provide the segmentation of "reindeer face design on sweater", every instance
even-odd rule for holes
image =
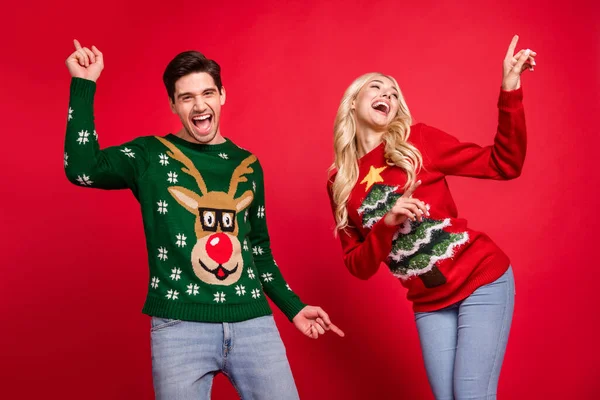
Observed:
[[[170,186],[168,190],[172,197],[183,207],[195,216],[195,232],[197,241],[192,250],[191,257],[192,266],[195,274],[200,280],[209,284],[220,285],[230,285],[238,281],[242,273],[243,263],[236,219],[237,214],[249,207],[253,199],[252,191],[247,191],[235,199],[235,194],[239,183],[248,181],[244,175],[254,172],[250,165],[256,161],[256,157],[252,155],[243,160],[233,173],[231,179],[228,192],[208,191],[205,183],[200,173],[189,159],[174,145],[165,139],[157,137],[171,151],[167,151],[168,156],[180,162],[184,165],[181,171],[195,178],[200,194],[180,186]]]

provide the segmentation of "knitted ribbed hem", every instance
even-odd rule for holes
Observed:
[[[509,269],[510,262],[506,256],[504,254],[493,258],[478,267],[469,278],[465,284],[458,289],[452,296],[436,302],[430,302],[425,304],[413,303],[413,312],[429,312],[442,309],[463,300],[469,296],[480,287],[495,281],[503,275]]]
[[[289,290],[287,296],[281,296],[276,293],[268,293],[268,295],[275,304],[284,314],[290,321],[306,306],[296,295],[289,297]]]
[[[78,97],[83,99],[89,102],[93,101],[94,96],[96,89],[96,83],[90,80],[79,78],[72,78],[70,87],[70,91],[71,97]]]
[[[272,311],[267,300],[263,297],[249,303],[243,304],[207,304],[183,303],[148,295],[142,311],[145,314],[162,318],[176,319],[188,321],[203,322],[238,322],[254,318],[272,314]]]
[[[522,107],[523,93],[522,86],[519,89],[508,91],[502,89],[499,97],[498,104],[498,108],[505,109],[513,109]]]

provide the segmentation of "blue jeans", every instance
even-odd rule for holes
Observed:
[[[437,311],[415,313],[416,322],[429,383],[437,400],[496,399],[498,381],[508,339],[513,314],[515,293],[513,271],[511,267],[497,280],[479,288],[467,298],[453,305]]]
[[[153,379],[156,398],[160,400],[209,400],[214,376],[220,372],[225,373],[243,400],[289,399],[294,400],[299,398],[283,344],[272,315],[234,323],[208,323],[174,320],[152,317],[151,339]]]

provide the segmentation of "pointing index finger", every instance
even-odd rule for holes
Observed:
[[[420,186],[421,182],[419,179],[418,181],[414,182],[406,191],[403,195],[402,197],[409,198],[413,195],[414,191]]]
[[[506,57],[508,58],[513,56],[514,54],[515,49],[519,39],[519,37],[520,36],[516,35],[512,38],[512,40],[508,48],[507,54]]]
[[[339,328],[335,325],[334,324],[330,324],[329,326],[332,331],[338,335],[338,336],[343,337],[345,336],[345,333]]]

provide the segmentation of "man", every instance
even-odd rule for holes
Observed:
[[[209,399],[214,374],[222,371],[231,381],[243,398],[266,399],[297,399],[298,395],[282,342],[274,322],[265,292],[299,330],[309,337],[316,338],[328,329],[344,336],[321,308],[304,305],[286,283],[272,257],[265,215],[263,171],[256,157],[222,136],[219,127],[221,107],[225,104],[226,96],[217,63],[194,51],[179,54],[168,65],[163,76],[173,113],[178,114],[183,128],[174,135],[140,137],[126,144],[100,150],[94,124],[93,101],[97,81],[103,68],[103,54],[95,47],[83,49],[75,39],[75,50],[65,62],[72,77],[64,157],[65,172],[71,182],[80,186],[105,189],[130,189],[140,202],[146,235],[150,273],[148,293],[143,312],[152,316],[151,340],[153,377],[156,397],[160,399]]]

